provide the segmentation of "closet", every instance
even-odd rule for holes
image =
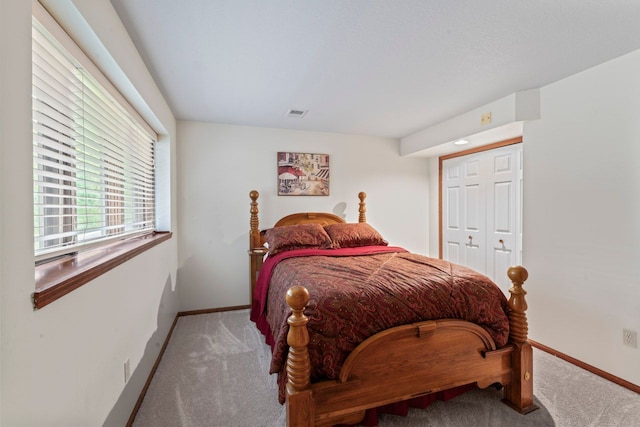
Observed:
[[[522,264],[522,192],[523,182],[521,137],[517,139],[491,145],[498,148],[475,150],[471,152],[440,157],[441,195],[441,257],[446,260],[467,266],[486,275],[496,282],[507,295],[510,283],[505,273],[509,266]]]

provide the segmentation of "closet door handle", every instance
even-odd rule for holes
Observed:
[[[500,245],[499,249],[503,250],[507,250],[507,248],[506,247],[503,239],[499,239],[499,245]]]
[[[480,247],[476,244],[475,246],[473,242],[473,237],[474,236],[470,235],[468,237],[468,243],[466,243],[466,246],[472,248],[477,248]]]

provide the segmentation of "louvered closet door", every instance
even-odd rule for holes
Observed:
[[[443,162],[443,258],[452,262],[468,266],[486,275],[486,185],[484,177],[485,159],[479,155],[469,156],[451,159]]]
[[[506,294],[510,286],[506,273],[509,266],[521,263],[522,255],[521,215],[522,183],[522,143],[505,147],[446,160],[442,162],[443,226],[443,258],[452,262],[465,265],[488,276],[497,283]]]

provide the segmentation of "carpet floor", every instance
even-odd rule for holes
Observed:
[[[268,375],[270,351],[262,336],[248,319],[248,310],[233,311],[180,317],[134,422],[133,427],[212,427],[221,426],[256,427],[285,426],[285,410],[277,401],[276,375]],[[534,349],[534,388],[535,402],[541,408],[523,417],[500,402],[501,392],[492,388],[472,391],[445,402],[436,402],[425,409],[412,409],[407,417],[384,415],[379,416],[379,426],[436,426],[440,427],[523,426],[597,427],[610,426],[628,427],[640,425],[640,395],[626,389],[544,352]]]

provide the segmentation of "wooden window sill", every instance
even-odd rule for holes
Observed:
[[[41,264],[35,267],[35,285],[36,289],[32,297],[34,309],[40,309],[121,264],[172,237],[172,232],[155,232],[150,234],[113,243]]]

